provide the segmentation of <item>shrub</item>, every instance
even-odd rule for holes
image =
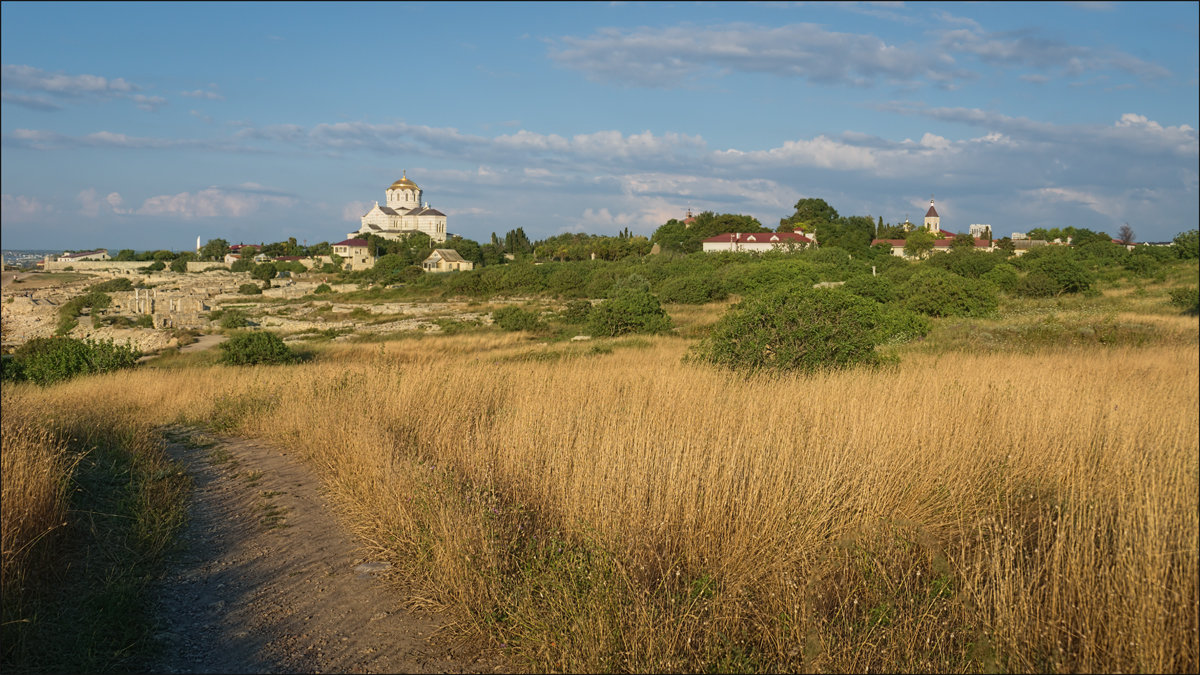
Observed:
[[[255,264],[251,258],[240,258],[234,261],[230,266],[230,271],[235,272],[249,272],[253,270],[255,266]]]
[[[881,342],[879,304],[840,289],[789,288],[777,291],[762,297],[746,300],[730,308],[715,325],[710,334],[693,347],[688,358],[749,374],[760,372],[807,372],[878,364],[881,360],[874,347]]]
[[[149,314],[142,314],[135,320],[134,325],[143,328],[154,328],[153,316]]]
[[[330,286],[326,283],[322,283],[314,289],[313,294],[327,294],[333,292]]]
[[[895,304],[887,304],[880,307],[880,320],[878,328],[880,342],[895,343],[905,342],[923,337],[929,333],[933,325],[931,320],[923,315]]]
[[[298,360],[296,354],[275,334],[265,331],[256,331],[252,332],[236,332],[229,339],[219,345],[222,354],[220,359],[222,363],[233,365],[280,364],[292,363]]]
[[[244,284],[241,284],[238,289],[238,293],[244,295],[256,295],[262,293],[262,289],[255,284],[251,283]]]
[[[167,266],[161,261],[155,261],[145,267],[141,267],[139,271],[148,272],[155,272],[164,270]]]
[[[252,278],[262,281],[269,281],[277,276],[278,270],[276,266],[273,262],[265,262],[255,266],[251,271]]]
[[[895,285],[885,277],[877,276],[860,276],[851,277],[842,287],[842,290],[849,292],[860,297],[867,298],[880,303],[889,303],[895,300],[897,296]]]
[[[1049,285],[1040,278],[1036,279],[1036,288],[1031,281],[1028,288],[1040,290],[1047,288],[1053,288],[1052,295],[1059,295],[1065,293],[1076,293],[1088,290],[1092,284],[1092,277],[1082,265],[1063,254],[1041,256],[1027,267],[1031,276],[1046,277],[1049,281]]]
[[[589,332],[594,336],[615,336],[631,333],[661,333],[669,331],[673,326],[670,318],[661,307],[658,299],[646,289],[634,283],[626,283],[620,288],[615,288],[610,297],[591,309],[588,324]]]
[[[515,306],[510,305],[494,310],[491,316],[494,323],[504,331],[531,331],[540,327],[541,323],[539,318],[540,314],[535,311],[527,311]]]
[[[13,353],[14,365],[21,378],[44,385],[81,375],[106,372],[134,366],[141,355],[140,351],[128,345],[115,345],[111,339],[103,341],[81,340],[66,337],[34,338]]]
[[[120,277],[92,285],[87,289],[91,292],[100,292],[104,293],[130,291],[134,289],[133,285],[128,278]]]
[[[1170,294],[1170,303],[1180,308],[1189,314],[1194,315],[1200,314],[1200,287],[1194,286],[1171,289]]]
[[[1009,263],[1002,263],[995,266],[983,275],[982,279],[993,284],[1002,291],[1008,292],[1012,292],[1017,288],[1020,278],[1017,269]]]
[[[1178,234],[1173,240],[1173,244],[1172,248],[1178,258],[1188,260],[1192,260],[1200,258],[1200,230],[1194,229]]]
[[[668,278],[660,285],[658,296],[662,302],[684,304],[702,304],[726,298],[728,294],[723,285],[717,280],[710,276],[704,275],[691,275]]]
[[[964,316],[971,317],[986,316],[994,312],[998,304],[995,287],[986,282],[964,278],[944,270],[933,268],[926,268],[915,273],[902,288],[901,295],[906,298],[904,306],[908,309],[931,316]]]
[[[242,311],[234,309],[226,309],[210,313],[210,318],[219,321],[219,326],[223,329],[234,329],[246,327],[249,324],[247,315]]]
[[[587,322],[592,309],[592,304],[589,300],[580,299],[568,302],[559,315],[562,322],[573,325],[583,324]]]

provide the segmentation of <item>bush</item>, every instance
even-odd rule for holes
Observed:
[[[255,266],[255,264],[251,258],[240,258],[234,261],[230,266],[230,271],[235,272],[249,272],[253,270]]]
[[[710,276],[704,275],[691,275],[667,278],[659,287],[658,297],[662,302],[684,304],[701,304],[724,299],[728,296],[728,292],[719,281]]]
[[[688,358],[749,374],[760,372],[808,372],[879,364],[880,358],[874,349],[881,341],[880,327],[881,317],[879,304],[840,289],[789,288],[733,305],[716,324],[710,334],[693,347]]]
[[[252,278],[262,281],[269,281],[277,276],[278,270],[276,266],[273,262],[266,262],[257,265],[252,269],[251,274]]]
[[[1200,287],[1194,286],[1171,289],[1170,294],[1170,303],[1182,309],[1186,313],[1193,315],[1200,314]]]
[[[661,307],[658,299],[641,285],[627,282],[612,292],[609,298],[592,308],[588,322],[589,332],[594,336],[615,336],[631,333],[661,333],[669,331],[672,327],[671,319]]]
[[[251,283],[244,284],[241,284],[238,289],[238,293],[244,295],[255,295],[262,294],[262,289],[255,284]]]
[[[897,343],[909,341],[926,336],[933,327],[932,321],[927,317],[895,304],[881,305],[880,314],[880,322],[878,328],[880,342]]]
[[[104,293],[130,291],[134,289],[133,285],[128,278],[120,277],[95,284],[87,288],[91,292],[100,292]]]
[[[49,384],[81,375],[106,372],[134,366],[141,355],[140,351],[128,345],[115,345],[111,339],[103,341],[81,340],[64,337],[36,338],[26,343],[13,354],[13,376],[43,385]],[[9,370],[6,364],[5,377],[9,377]]]
[[[904,305],[907,309],[934,317],[953,316],[977,317],[990,315],[999,306],[995,287],[984,281],[968,279],[940,269],[926,268],[914,274],[902,288],[901,295],[906,298]]]
[[[849,292],[860,297],[867,298],[883,304],[889,303],[895,300],[897,296],[894,284],[885,277],[877,276],[860,276],[851,277],[842,287],[842,290]]]
[[[153,316],[149,314],[144,314],[139,316],[134,323],[135,326],[143,328],[154,328]]]
[[[592,309],[592,303],[587,300],[582,299],[571,301],[567,303],[564,309],[560,312],[559,317],[563,323],[574,325],[583,324],[587,322]]]
[[[512,305],[493,310],[492,317],[493,323],[505,331],[533,331],[542,325],[539,318],[540,314],[535,311],[527,311]]]
[[[217,310],[210,313],[209,318],[218,321],[218,325],[224,329],[234,329],[246,327],[249,323],[247,315],[242,311],[234,309],[228,309],[226,310]]]
[[[293,363],[299,359],[296,355],[276,334],[265,331],[236,332],[229,339],[219,345],[222,354],[220,359],[222,363],[233,365],[279,364]]]
[[[1084,267],[1066,255],[1042,255],[1027,267],[1030,277],[1038,277],[1035,281],[1022,284],[1022,288],[1027,288],[1032,291],[1042,292],[1046,288],[1052,289],[1052,295],[1084,292],[1092,286],[1092,277]],[[1049,279],[1048,283],[1039,277]]]
[[[994,285],[1001,290],[1007,292],[1013,292],[1017,288],[1020,278],[1017,269],[1009,263],[1002,263],[994,267],[983,275],[982,279]]]
[[[333,292],[330,286],[326,283],[322,283],[314,289],[313,294],[327,294]]]
[[[146,272],[155,272],[164,270],[167,266],[161,261],[155,261],[151,263],[151,264],[141,268],[139,271]]]

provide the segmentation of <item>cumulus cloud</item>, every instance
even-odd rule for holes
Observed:
[[[35,197],[30,197],[23,195],[12,195],[6,193],[0,196],[0,216],[3,220],[21,222],[35,220],[39,217],[54,211],[53,207]]]
[[[1160,65],[1148,62],[1121,51],[1112,49],[1098,49],[1071,44],[1044,36],[1035,29],[1001,32],[986,32],[977,26],[940,32],[939,45],[946,53],[973,56],[991,64],[1012,67],[1023,66],[1074,78],[1083,74],[1114,70],[1124,72],[1144,80],[1153,80],[1169,77],[1170,71]]]
[[[210,187],[194,192],[183,192],[172,195],[161,195],[147,198],[136,212],[140,215],[162,216],[188,219],[214,217],[243,217],[254,213],[264,206],[283,208],[295,205],[297,201],[293,196],[270,190],[249,182],[235,188]]]
[[[185,97],[206,99],[209,100],[222,101],[226,98],[218,92],[216,84],[210,84],[208,89],[198,89],[187,91],[181,91],[180,94]]]
[[[345,204],[342,210],[342,219],[348,222],[361,222],[361,217],[367,213],[373,206],[373,202],[361,201],[352,201]]]
[[[96,188],[87,188],[77,194],[76,198],[80,205],[80,213],[85,216],[94,217],[104,214],[128,214],[132,211],[124,207],[123,197],[118,192],[111,192],[102,198]]]

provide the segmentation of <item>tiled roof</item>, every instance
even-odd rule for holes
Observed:
[[[105,249],[91,251],[79,252],[70,254],[66,254],[59,257],[64,258],[68,258],[72,259],[86,256],[95,255],[108,252]]]
[[[303,258],[299,256],[279,256],[273,260],[280,261],[298,261]]]
[[[459,252],[453,249],[435,249],[431,254],[431,258],[436,255],[446,262],[468,262],[461,255]]]
[[[793,232],[762,232],[758,233],[723,233],[706,239],[701,243],[730,243],[734,242],[743,243],[784,243],[788,242],[803,243],[812,243],[811,239],[803,235]]]
[[[928,210],[925,215],[925,217],[939,217],[938,213],[932,204]]]
[[[368,245],[367,241],[364,239],[352,238],[354,239],[348,239],[332,245],[336,246],[365,247]]]
[[[445,216],[445,214],[435,209],[427,207],[419,207],[407,213],[406,215],[415,216]]]

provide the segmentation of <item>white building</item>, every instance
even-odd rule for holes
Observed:
[[[350,271],[354,271],[373,268],[376,259],[370,255],[368,243],[365,239],[351,238],[332,245],[332,252],[343,259],[343,269]]]
[[[360,230],[346,234],[348,238],[363,237],[370,234],[393,240],[399,240],[412,233],[419,232],[427,234],[435,244],[446,241],[446,215],[421,201],[422,191],[414,182],[406,178],[406,171],[401,178],[386,189],[386,206],[380,206],[377,201],[374,207],[362,217]]]
[[[422,268],[429,272],[435,273],[455,271],[468,271],[473,269],[474,263],[464,259],[458,251],[451,249],[435,249],[426,260],[422,261]]]
[[[793,232],[725,233],[708,238],[702,241],[702,251],[707,252],[719,252],[723,251],[742,252],[762,252],[776,250],[784,250],[799,249],[815,244],[814,240],[804,235],[799,231]]]

